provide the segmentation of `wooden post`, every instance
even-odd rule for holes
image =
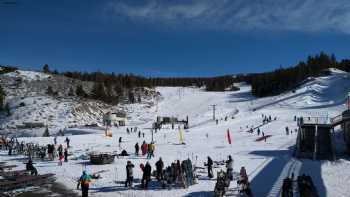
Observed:
[[[334,131],[334,127],[332,127],[330,134],[330,140],[332,151],[332,158],[334,162],[336,159],[336,154],[335,145],[333,141]]]
[[[316,160],[317,156],[318,141],[318,127],[319,126],[315,125],[315,129],[314,142],[314,147],[313,160]]]

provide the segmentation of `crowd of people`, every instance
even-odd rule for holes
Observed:
[[[185,188],[194,183],[193,167],[190,159],[185,160],[181,162],[178,160],[175,161],[170,165],[166,167],[165,166],[162,158],[158,158],[160,159],[155,163],[155,171],[152,172],[152,167],[148,161],[144,164],[140,164],[140,168],[142,172],[141,188],[147,189],[151,180],[151,176],[154,176],[163,188],[172,186],[177,185]],[[129,187],[129,188],[133,186],[134,175],[134,171],[135,165],[131,161],[127,161],[126,168],[126,174],[125,187]]]

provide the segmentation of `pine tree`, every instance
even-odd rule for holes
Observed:
[[[49,95],[54,95],[55,92],[53,90],[51,86],[48,86],[46,93]]]
[[[131,90],[129,90],[128,99],[130,103],[135,103],[135,96],[133,91]]]
[[[0,85],[0,111],[4,109],[5,98],[6,94],[2,87]]]
[[[5,107],[4,108],[5,113],[6,111],[7,116],[10,116],[11,114],[11,112],[9,104],[10,103],[6,103]]]
[[[71,97],[75,96],[74,90],[73,87],[70,87],[68,94],[68,96],[72,96]]]
[[[46,73],[50,73],[50,70],[48,64],[45,64],[43,67],[43,72]]]
[[[141,103],[141,95],[139,93],[138,98],[138,103]]]
[[[49,137],[50,135],[48,127],[46,127],[44,133],[43,132],[43,137]]]
[[[104,100],[108,99],[107,96],[106,91],[105,93],[105,88],[103,84],[104,83],[94,83],[93,89],[92,89],[91,93],[91,97],[94,99],[100,100],[104,101]]]
[[[82,86],[83,85],[78,85],[76,91],[76,95],[80,97],[85,98],[87,97],[87,95]]]

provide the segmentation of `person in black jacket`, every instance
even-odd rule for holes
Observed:
[[[138,143],[136,143],[135,146],[135,155],[138,156],[139,154],[139,150],[140,148]]]
[[[125,187],[132,187],[133,179],[133,172],[134,164],[131,163],[131,161],[127,161],[126,169],[126,173],[127,179],[126,177]]]
[[[163,172],[164,164],[161,157],[160,158],[156,163],[155,165],[156,165],[157,176],[157,180],[159,181],[163,180]]]
[[[32,160],[29,160],[26,164],[26,170],[30,171],[31,173],[31,175],[33,175],[37,176],[38,174],[37,170],[33,165]]]
[[[148,163],[150,162],[147,162],[144,168],[143,173],[142,186],[146,189],[148,188],[148,184],[151,179],[151,173],[152,169],[150,164]]]
[[[212,159],[208,156],[207,164],[208,170],[208,176],[209,178],[213,178],[213,173],[212,169],[213,163]]]

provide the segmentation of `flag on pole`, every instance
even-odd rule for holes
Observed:
[[[227,129],[227,139],[229,144],[231,144],[232,143],[229,129]]]
[[[179,132],[179,139],[180,143],[184,143],[184,135],[182,129],[180,129]]]

